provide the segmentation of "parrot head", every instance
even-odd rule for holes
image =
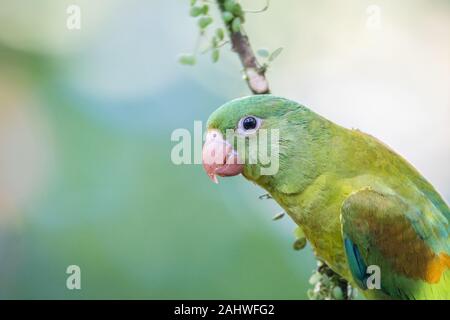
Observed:
[[[284,168],[289,167],[288,159],[301,159],[306,163],[311,162],[308,158],[306,149],[303,156],[291,157],[291,153],[301,149],[302,143],[307,143],[313,139],[309,133],[309,124],[320,117],[295,102],[279,97],[271,95],[256,95],[233,100],[223,105],[212,113],[207,123],[207,132],[202,154],[203,167],[210,178],[217,184],[217,176],[225,177],[242,174],[248,179],[262,185],[266,184],[275,179],[291,174]],[[264,170],[273,165],[266,160],[278,162],[276,170],[268,174],[264,174]],[[255,142],[252,149],[251,141]],[[273,139],[274,133],[276,133],[276,139]],[[260,160],[265,157],[265,161]]]

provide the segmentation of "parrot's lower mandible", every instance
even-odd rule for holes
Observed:
[[[217,182],[217,176],[232,176],[241,174],[266,190],[301,228],[319,259],[324,261],[336,272],[359,288],[367,298],[382,299],[450,299],[450,211],[448,206],[431,184],[411,165],[403,158],[377,139],[358,130],[350,130],[337,125],[295,102],[271,95],[257,95],[234,100],[223,105],[210,116],[207,125],[208,131],[203,149],[203,165],[210,178]],[[380,285],[372,288],[367,281],[371,268],[378,268],[380,275]]]

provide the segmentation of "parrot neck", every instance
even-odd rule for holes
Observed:
[[[339,146],[334,142],[335,136],[334,130],[340,131],[340,128],[334,128],[334,124],[318,116],[311,121],[305,124],[299,125],[294,128],[290,127],[284,130],[280,140],[279,169],[277,173],[273,175],[258,175],[258,168],[253,167],[243,173],[246,177],[270,192],[277,192],[283,194],[300,194],[313,184],[314,184],[317,178],[326,173],[332,171],[337,170],[342,164],[338,163],[333,159],[332,154],[338,151]]]

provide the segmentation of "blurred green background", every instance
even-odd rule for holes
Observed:
[[[192,131],[195,119],[205,121],[210,113],[227,100],[248,94],[237,57],[224,46],[220,63],[212,64],[209,56],[199,57],[199,64],[193,68],[178,65],[177,54],[194,50],[197,34],[196,21],[188,16],[189,0],[70,0],[0,0],[0,298],[61,298],[170,298],[197,299],[229,298],[304,299],[309,286],[308,279],[315,264],[310,247],[298,253],[291,249],[294,225],[288,217],[274,223],[270,218],[281,209],[269,200],[257,200],[263,191],[239,177],[223,179],[218,186],[211,183],[199,165],[174,165],[169,157],[172,148],[171,133],[179,127]],[[275,61],[268,74],[273,93],[297,100],[339,124],[359,128],[380,138],[410,160],[436,187],[446,199],[450,199],[450,102],[448,89],[450,81],[450,4],[448,0],[346,1],[273,0],[267,12],[248,15],[245,27],[255,47],[284,48],[282,55]],[[66,267],[73,264],[80,265],[82,290],[67,290],[66,285]],[[71,3],[81,7],[81,30],[66,29],[67,8]],[[369,5],[380,7],[380,26],[374,29],[367,25]],[[244,8],[255,9],[263,7],[266,1],[242,1]]]

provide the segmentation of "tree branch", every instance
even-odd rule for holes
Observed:
[[[247,36],[240,31],[237,32],[233,31],[232,25],[224,21],[232,43],[232,50],[237,53],[244,69],[243,70],[245,74],[245,79],[249,87],[253,94],[265,94],[270,93],[269,85],[265,75],[266,69],[260,66],[254,53]],[[217,0],[218,7],[222,13],[225,12],[223,1]]]
[[[232,49],[237,53],[244,68],[244,71],[246,78],[247,83],[251,91],[255,94],[265,94],[270,93],[269,86],[267,79],[265,75],[265,69],[259,66],[259,65],[252,49],[247,36],[242,34],[241,32],[230,33],[232,45]]]

